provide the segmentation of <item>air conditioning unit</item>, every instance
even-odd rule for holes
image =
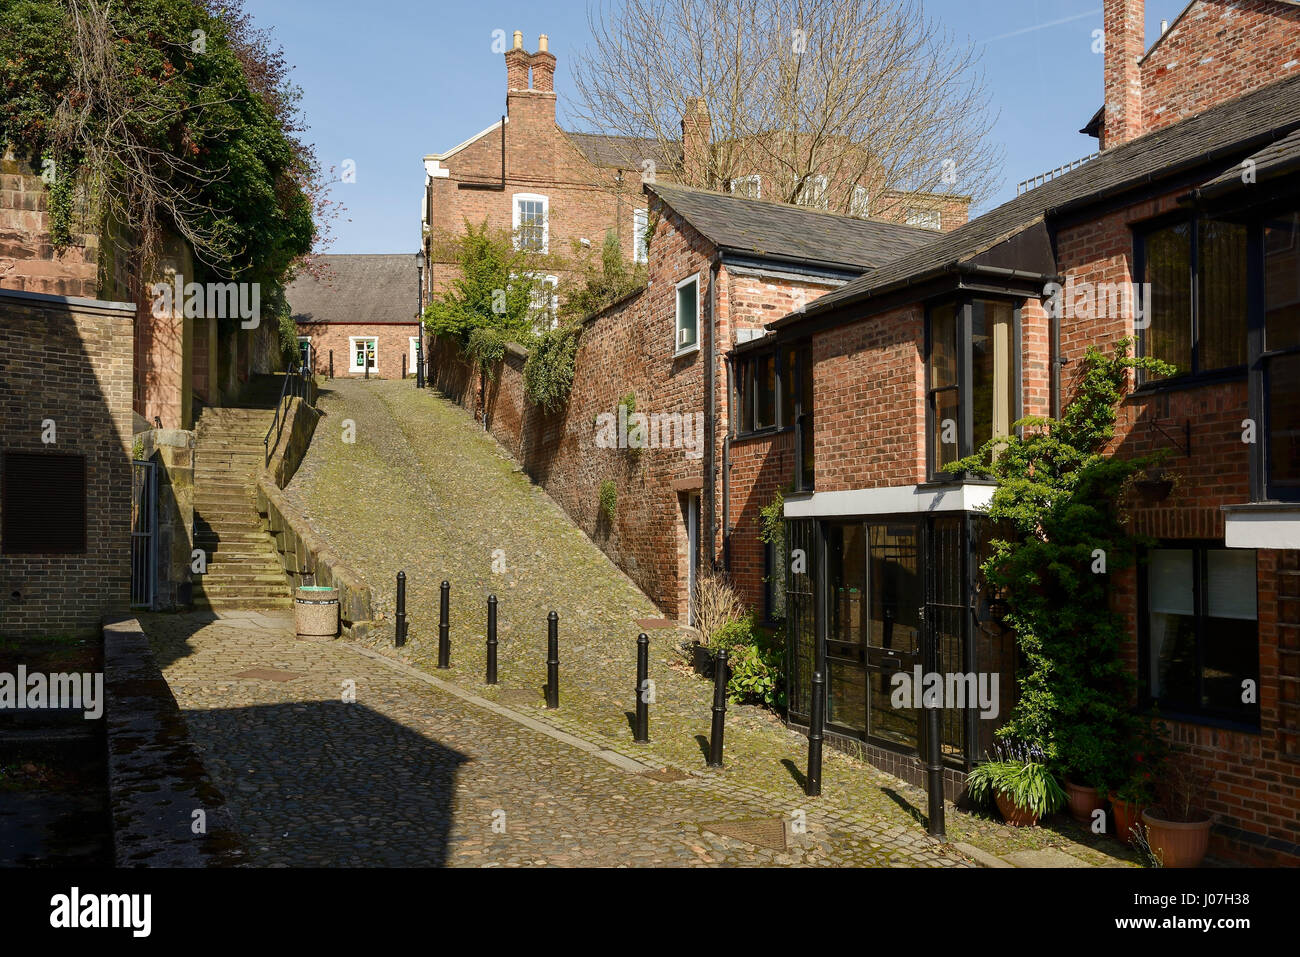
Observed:
[[[689,340],[689,330],[687,329],[683,328],[678,330],[678,346],[680,347],[686,345]]]

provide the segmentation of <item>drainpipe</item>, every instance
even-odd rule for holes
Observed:
[[[723,529],[723,557],[724,571],[731,572],[731,543],[732,527],[730,521],[730,474],[731,466],[730,459],[731,431],[729,426],[724,435],[723,444],[722,471]],[[730,410],[730,399],[733,390],[734,372],[732,359],[729,355],[726,360],[726,384]]]
[[[721,251],[715,251],[710,263],[710,273],[708,305],[710,330],[705,371],[705,388],[708,394],[708,412],[706,424],[708,440],[705,450],[705,473],[709,518],[706,538],[710,568],[716,568],[716,527],[717,511],[715,471],[715,453],[717,406],[715,363],[717,359],[717,349],[716,340],[718,332],[716,288],[721,261]]]

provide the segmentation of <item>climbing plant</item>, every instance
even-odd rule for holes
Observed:
[[[580,331],[576,325],[561,325],[539,335],[531,341],[529,355],[524,365],[523,380],[525,394],[529,401],[547,411],[555,411],[564,406],[570,393],[575,373],[577,349]]]
[[[1138,542],[1126,532],[1121,501],[1130,478],[1161,456],[1126,458],[1108,453],[1120,402],[1135,367],[1163,376],[1174,371],[1166,362],[1129,356],[1130,339],[1123,339],[1109,356],[1092,346],[1085,352],[1076,394],[1059,420],[1033,417],[1021,420],[1022,434],[991,440],[970,456],[948,465],[948,471],[986,473],[998,482],[987,514],[1000,530],[981,569],[987,581],[997,589],[1009,608],[1005,621],[1015,635],[1021,654],[1017,704],[999,735],[1041,750],[1050,766],[1082,785],[1107,786],[1124,768],[1122,751],[1132,723],[1128,711],[1133,681],[1119,654],[1126,632],[1125,619],[1110,608],[1111,575],[1133,563]]]

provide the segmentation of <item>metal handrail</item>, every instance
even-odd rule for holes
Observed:
[[[277,401],[273,420],[264,438],[264,466],[269,466],[271,446],[269,442],[272,431],[276,431],[276,448],[279,445],[288,408],[293,398],[300,398],[309,405],[314,405],[310,378],[311,374],[309,368],[300,364],[287,370],[279,399]]]

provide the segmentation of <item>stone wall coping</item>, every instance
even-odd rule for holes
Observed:
[[[133,317],[137,308],[134,303],[130,303],[70,296],[65,296],[8,289],[0,289],[0,301],[15,300],[21,303],[48,306],[65,307],[70,311],[76,311],[115,315],[119,315],[124,318]]]

